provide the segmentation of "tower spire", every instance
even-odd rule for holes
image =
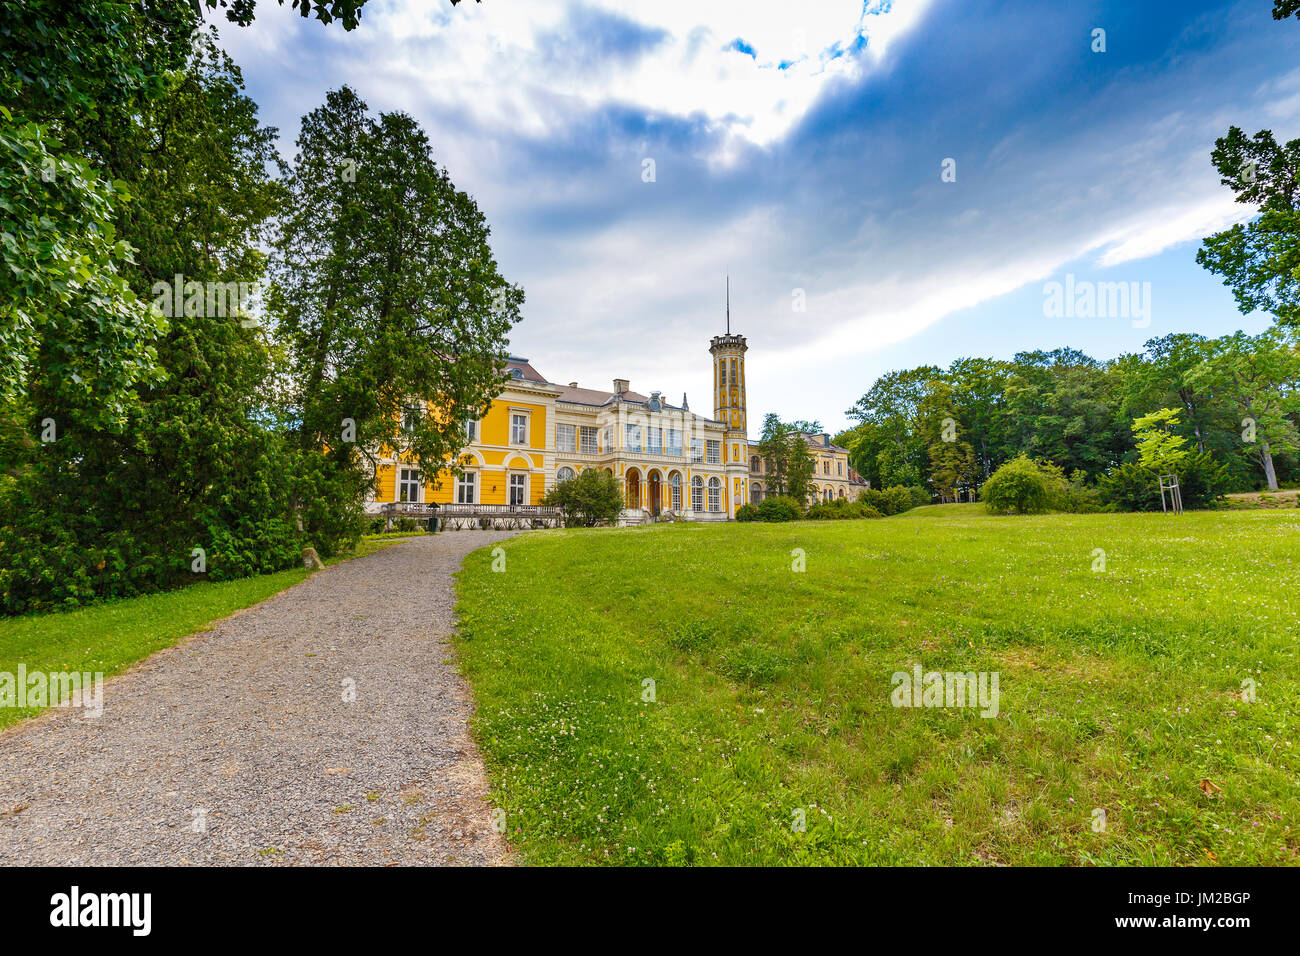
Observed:
[[[727,274],[726,279],[726,329],[728,336],[730,333],[730,321],[729,298],[729,274]]]

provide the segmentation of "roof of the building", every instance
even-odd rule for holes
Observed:
[[[613,401],[616,393],[606,390],[590,389],[571,386],[562,386],[563,390],[556,400],[596,406],[608,404]],[[643,404],[649,402],[649,397],[631,391],[627,391],[622,394],[623,400]]]
[[[849,450],[835,444],[830,441],[829,436],[823,433],[804,433],[803,436],[807,444],[813,447],[848,454]]]
[[[513,374],[516,370],[520,373],[518,377],[524,380],[542,384],[551,384],[530,365],[528,359],[516,356],[509,356],[505,367]]]

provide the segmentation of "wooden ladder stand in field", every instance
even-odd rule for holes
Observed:
[[[1167,513],[1179,514],[1183,513],[1180,488],[1177,474],[1159,475],[1159,482],[1162,505],[1162,512]],[[1169,502],[1166,506],[1166,491],[1169,496]]]

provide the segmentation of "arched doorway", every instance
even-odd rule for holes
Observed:
[[[630,509],[641,508],[641,483],[639,471],[633,468],[628,470],[626,476],[626,489],[625,506]]]
[[[650,470],[648,477],[648,504],[651,514],[657,517],[660,513],[662,502],[662,480],[659,470]]]

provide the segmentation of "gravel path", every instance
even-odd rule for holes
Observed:
[[[78,710],[54,710],[0,733],[0,864],[300,864],[501,864],[510,862],[506,843],[493,827],[482,763],[466,729],[472,706],[467,687],[450,663],[453,601],[450,577],[468,552],[511,536],[509,532],[464,532],[417,538],[329,568],[106,682],[102,717],[86,720]],[[355,702],[344,701],[347,680],[355,681]]]

